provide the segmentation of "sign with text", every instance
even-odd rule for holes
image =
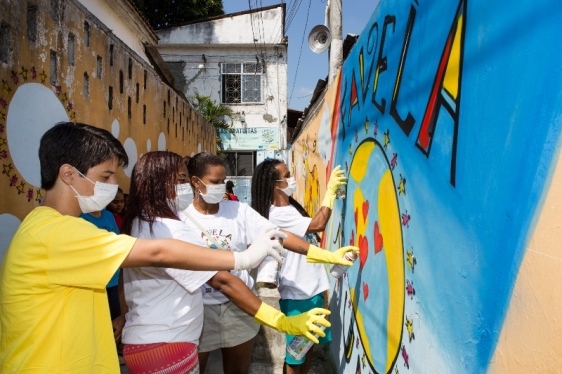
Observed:
[[[245,128],[234,128],[234,135],[224,130],[220,130],[220,136],[224,150],[273,150],[278,149],[279,132],[277,127],[249,127]]]

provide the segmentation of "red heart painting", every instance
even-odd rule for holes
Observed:
[[[382,250],[383,246],[383,237],[379,230],[379,228],[378,221],[375,221],[374,230],[375,250],[375,254],[379,253]]]
[[[350,244],[348,245],[352,246],[356,245],[354,243],[355,238],[354,237],[354,232],[353,229],[351,233]]]
[[[363,297],[365,302],[368,297],[369,293],[369,288],[367,283],[363,282]]]
[[[364,201],[362,205],[362,211],[364,222],[365,222],[368,216],[369,208],[369,201]]]
[[[360,249],[360,255],[359,253],[360,259],[360,270],[362,270],[367,260],[368,254],[368,238],[360,234],[358,238],[358,246]]]

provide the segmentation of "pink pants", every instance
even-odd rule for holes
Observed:
[[[151,373],[170,374],[199,374],[199,368],[197,347],[194,343],[182,342],[180,343],[161,343],[134,345],[124,345],[123,356],[127,367],[131,374]]]

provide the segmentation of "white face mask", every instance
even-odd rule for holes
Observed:
[[[290,196],[295,192],[297,188],[297,184],[294,177],[291,177],[284,180],[276,180],[279,182],[287,182],[288,186],[286,188],[282,189],[278,187],[277,188],[281,190],[283,192],[288,196]]]
[[[226,191],[226,184],[207,185],[198,178],[206,187],[206,194],[204,194],[199,190],[200,195],[206,203],[211,204],[216,204],[223,200],[224,195]]]
[[[189,183],[185,183],[183,184],[179,184],[175,186],[176,192],[176,198],[173,203],[173,207],[178,211],[182,211],[186,209],[193,200],[193,192],[191,187]]]
[[[109,203],[113,201],[118,190],[118,184],[105,183],[97,181],[93,182],[75,168],[79,174],[95,185],[94,188],[94,196],[81,196],[71,184],[70,186],[77,195],[78,202],[82,212],[87,213],[104,210]]]

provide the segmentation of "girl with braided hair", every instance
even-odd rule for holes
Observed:
[[[125,295],[128,308],[123,336],[125,360],[130,373],[199,373],[197,344],[202,348],[200,337],[205,321],[204,297],[200,288],[214,290],[229,302],[231,307],[239,313],[240,319],[246,322],[235,333],[239,339],[247,331],[257,331],[259,327],[254,321],[281,331],[306,335],[321,332],[313,323],[330,324],[320,315],[329,314],[329,310],[315,309],[296,317],[288,317],[266,304],[254,295],[239,275],[242,271],[193,271],[159,267],[131,267],[124,270]],[[187,169],[180,156],[172,152],[158,151],[145,153],[135,165],[131,179],[130,206],[123,224],[123,231],[136,237],[147,239],[161,239],[172,238],[209,247],[206,237],[191,221],[186,222],[185,210],[192,201]],[[254,212],[260,222],[252,221],[252,225],[240,226],[234,216],[228,215],[234,211],[223,206],[226,216],[201,219],[210,231],[218,227],[228,235],[228,249],[241,255],[248,251],[248,246],[259,240],[270,241],[272,237],[285,237],[266,220]],[[243,360],[231,360],[225,368],[225,373],[246,372]],[[217,324],[212,324],[206,328],[226,330]],[[275,247],[281,251],[279,243],[275,240]],[[230,324],[236,324],[234,320],[226,320]],[[202,373],[206,362],[201,362]],[[195,211],[186,214],[195,215]]]
[[[194,196],[193,202],[182,213],[187,217],[183,220],[192,234],[190,242],[213,248],[243,252],[260,228],[275,226],[246,204],[238,201],[222,200],[226,187],[226,170],[223,159],[216,155],[204,152],[194,156],[189,160],[187,169]],[[223,366],[225,373],[247,373],[250,364],[253,341],[258,331],[252,320],[277,320],[273,315],[279,312],[274,309],[269,310],[264,306],[254,318],[248,317],[219,292],[205,285],[203,289],[204,317],[203,328],[199,344],[199,360],[202,373],[211,351],[220,348],[223,356]],[[350,266],[351,262],[342,258],[345,253],[351,250],[358,251],[358,247],[344,247],[333,252],[323,250],[288,232],[281,231],[288,235],[283,242],[284,248],[301,253],[306,260],[321,263],[344,263]],[[248,288],[252,288],[254,281],[248,271],[230,272],[245,282]],[[207,238],[206,231],[215,239]],[[309,308],[306,312],[310,310],[320,310],[315,308]]]
[[[252,207],[259,213],[281,229],[290,232],[299,237],[314,241],[317,232],[323,231],[330,217],[336,196],[336,192],[339,186],[346,184],[346,179],[338,165],[332,172],[321,208],[312,219],[300,204],[290,196],[296,189],[296,183],[285,163],[275,159],[267,159],[257,166],[253,175],[251,192],[252,200]],[[325,292],[329,287],[328,275],[323,264],[307,262],[306,257],[297,253],[289,252],[281,268],[279,278],[280,306],[282,312],[289,316],[299,314],[303,311],[319,306],[324,307],[326,299]],[[287,353],[285,360],[284,373],[291,374],[306,374],[310,366],[312,355],[312,349],[300,360],[296,360]],[[320,339],[320,344],[331,342],[331,331],[327,327],[325,337]],[[290,344],[294,336],[287,333],[286,338],[286,345]]]

